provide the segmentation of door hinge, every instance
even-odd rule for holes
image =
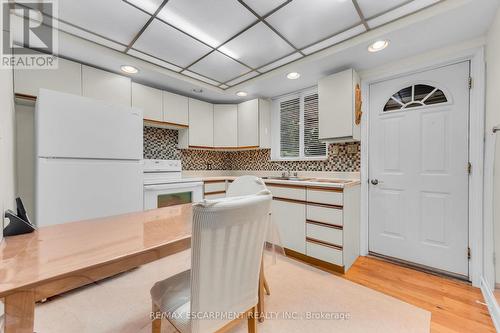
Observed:
[[[469,89],[472,89],[473,81],[472,77],[469,77],[468,79],[468,83]]]
[[[472,174],[472,166],[471,162],[468,162],[467,167],[467,171],[469,175]]]
[[[467,253],[467,257],[469,261],[471,258],[471,250],[469,246],[468,248]]]

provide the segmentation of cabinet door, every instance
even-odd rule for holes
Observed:
[[[351,69],[331,75],[320,80],[318,84],[319,104],[319,139],[352,139],[353,135],[353,129],[354,119],[353,115],[354,111],[353,97],[354,93],[353,87],[354,71]]]
[[[214,147],[236,147],[238,144],[238,139],[237,130],[238,124],[237,105],[231,105],[228,104],[224,105],[214,105]]]
[[[189,146],[208,147],[213,147],[213,104],[189,98]]]
[[[132,83],[132,106],[139,108],[143,110],[143,115],[144,119],[158,121],[163,121],[162,102],[162,91],[157,89],[146,86],[136,83]]]
[[[277,224],[280,235],[280,237],[284,247],[303,254],[306,254],[305,217],[305,205],[300,203],[295,203],[278,200],[273,200],[272,205],[272,220]]]
[[[259,103],[258,99],[245,102],[238,105],[238,146],[242,147],[259,146]]]
[[[268,100],[259,99],[259,148],[266,148],[271,149],[271,102]]]
[[[131,106],[131,82],[130,78],[83,65],[82,68],[82,88],[83,96],[106,101],[113,103]]]
[[[188,98],[184,96],[164,91],[163,94],[163,121],[176,124],[184,125],[188,125],[189,121],[188,112]]]
[[[33,96],[38,96],[38,89],[43,88],[78,95],[82,95],[81,74],[81,64],[59,58],[58,61],[58,68],[42,70],[38,69],[30,69],[14,70],[14,87],[15,93],[23,94]]]

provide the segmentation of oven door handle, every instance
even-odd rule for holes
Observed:
[[[152,185],[144,185],[144,191],[152,191],[165,190],[186,189],[190,189],[204,186],[202,182],[192,182],[190,183],[172,183],[168,184]]]

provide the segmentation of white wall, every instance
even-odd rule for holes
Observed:
[[[13,72],[9,69],[0,69],[0,211],[3,220],[3,213],[5,209],[13,208],[14,204],[15,189],[14,154],[14,111],[13,88]],[[0,230],[0,238],[3,230]]]
[[[499,96],[500,92],[500,10],[499,10],[488,34],[486,52],[486,72],[487,78],[486,101],[486,130],[490,131],[493,126],[500,124],[500,100]],[[497,257],[496,272],[496,282],[500,284],[500,208],[497,208],[494,215],[495,252]],[[500,140],[498,138],[495,155],[495,168],[494,193],[495,201],[494,206],[499,207],[500,193]]]

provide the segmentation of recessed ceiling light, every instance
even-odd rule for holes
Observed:
[[[389,40],[378,40],[371,44],[368,49],[370,53],[371,52],[377,52],[382,50],[386,48],[389,44]]]
[[[289,73],[287,74],[287,78],[293,80],[297,79],[301,76],[300,73],[294,72]]]
[[[135,74],[139,72],[140,71],[136,68],[132,66],[128,65],[123,65],[122,67],[121,65],[121,70],[126,73],[129,74]]]
[[[241,91],[239,91],[235,94],[240,97],[244,97],[248,95],[247,92]]]

